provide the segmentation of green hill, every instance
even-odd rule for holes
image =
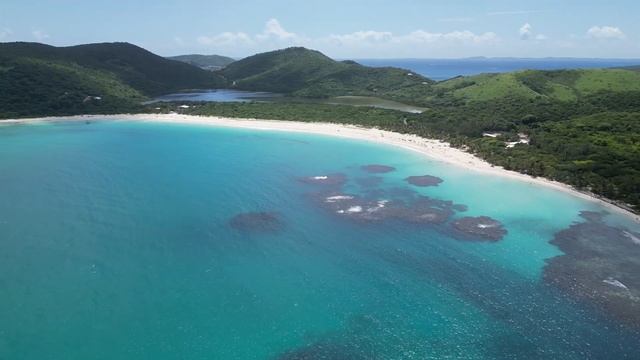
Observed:
[[[112,43],[94,44],[66,47],[55,47],[42,44],[17,42],[19,43],[0,43],[0,117],[55,115],[85,113],[129,111],[139,105],[146,97],[185,89],[221,87],[226,83],[221,76],[184,63],[165,59],[136,46],[126,43]]]
[[[190,55],[182,55],[178,56],[168,57],[168,59],[182,62],[199,67],[203,69],[213,71],[218,70],[227,66],[235,61],[233,58],[217,55],[208,55],[192,54]]]
[[[421,84],[431,84],[432,81],[407,70],[394,68],[374,68],[363,66],[352,61],[336,61],[324,55],[320,52],[299,47],[295,47],[255,55],[235,62],[219,72],[229,81],[230,87],[248,90],[277,92],[296,96],[311,97],[327,97],[344,95],[383,96],[389,92]]]
[[[579,98],[603,92],[619,92],[640,91],[640,73],[625,69],[591,69],[587,70],[564,70],[550,71],[530,70],[510,73],[496,74],[484,74],[468,77],[459,77],[439,83],[434,86],[434,92],[469,101],[486,101],[507,98],[516,98],[529,99],[542,98],[561,101],[574,101]]]

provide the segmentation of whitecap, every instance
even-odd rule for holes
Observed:
[[[343,195],[337,195],[335,196],[331,196],[326,198],[326,202],[332,203],[333,202],[344,200],[349,200],[353,199],[353,196]]]
[[[621,288],[627,290],[628,290],[628,287],[621,282],[613,278],[608,278],[602,281],[604,282],[604,283]]]
[[[640,245],[640,238],[637,237],[630,233],[626,231],[623,231],[624,236],[628,238],[633,242],[636,244]]]

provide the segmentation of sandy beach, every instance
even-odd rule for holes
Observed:
[[[403,134],[372,128],[368,128],[352,125],[271,120],[211,117],[175,114],[124,114],[122,115],[87,115],[64,117],[54,117],[8,120],[0,120],[0,124],[14,124],[46,121],[75,120],[82,121],[103,119],[149,121],[175,123],[204,124],[214,126],[276,131],[299,132],[333,136],[377,142],[395,146],[417,152],[434,160],[445,162],[471,170],[514,179],[525,182],[553,188],[590,201],[598,202],[611,211],[624,214],[632,218],[635,222],[640,222],[640,216],[611,202],[605,200],[588,193],[577,190],[569,185],[539,177],[535,178],[531,176],[508,170],[493,165],[471,154],[449,146],[448,143],[437,140],[423,138],[415,135]]]

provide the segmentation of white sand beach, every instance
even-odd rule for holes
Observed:
[[[470,153],[451,147],[448,143],[437,140],[423,138],[415,135],[402,134],[373,128],[368,128],[352,125],[271,120],[230,118],[173,114],[125,114],[121,115],[86,115],[66,117],[54,117],[8,120],[0,120],[0,124],[9,124],[47,121],[74,120],[82,121],[103,119],[149,121],[176,123],[204,124],[214,126],[229,127],[276,131],[299,132],[333,136],[377,142],[396,146],[417,152],[435,160],[457,165],[473,171],[477,171],[497,176],[507,177],[556,189],[587,200],[599,202],[609,210],[627,215],[635,221],[640,223],[640,216],[611,202],[586,192],[579,191],[566,184],[507,170],[501,167],[494,166]]]

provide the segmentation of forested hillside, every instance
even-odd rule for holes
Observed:
[[[85,113],[104,113],[130,111],[140,108],[140,102],[147,97],[184,89],[201,88],[212,88],[224,86],[225,80],[218,75],[184,63],[165,59],[136,46],[126,43],[113,43],[93,44],[68,47],[56,47],[35,43],[0,43],[0,117],[40,116]]]
[[[313,97],[325,97],[345,95],[359,95],[382,96],[391,91],[399,91],[404,88],[418,85],[427,87],[434,82],[408,70],[393,68],[374,68],[361,65],[351,61],[336,61],[317,51],[301,48],[289,48],[281,50],[259,54],[234,62],[219,72],[227,79],[230,87],[247,90],[276,92],[294,96]]]

